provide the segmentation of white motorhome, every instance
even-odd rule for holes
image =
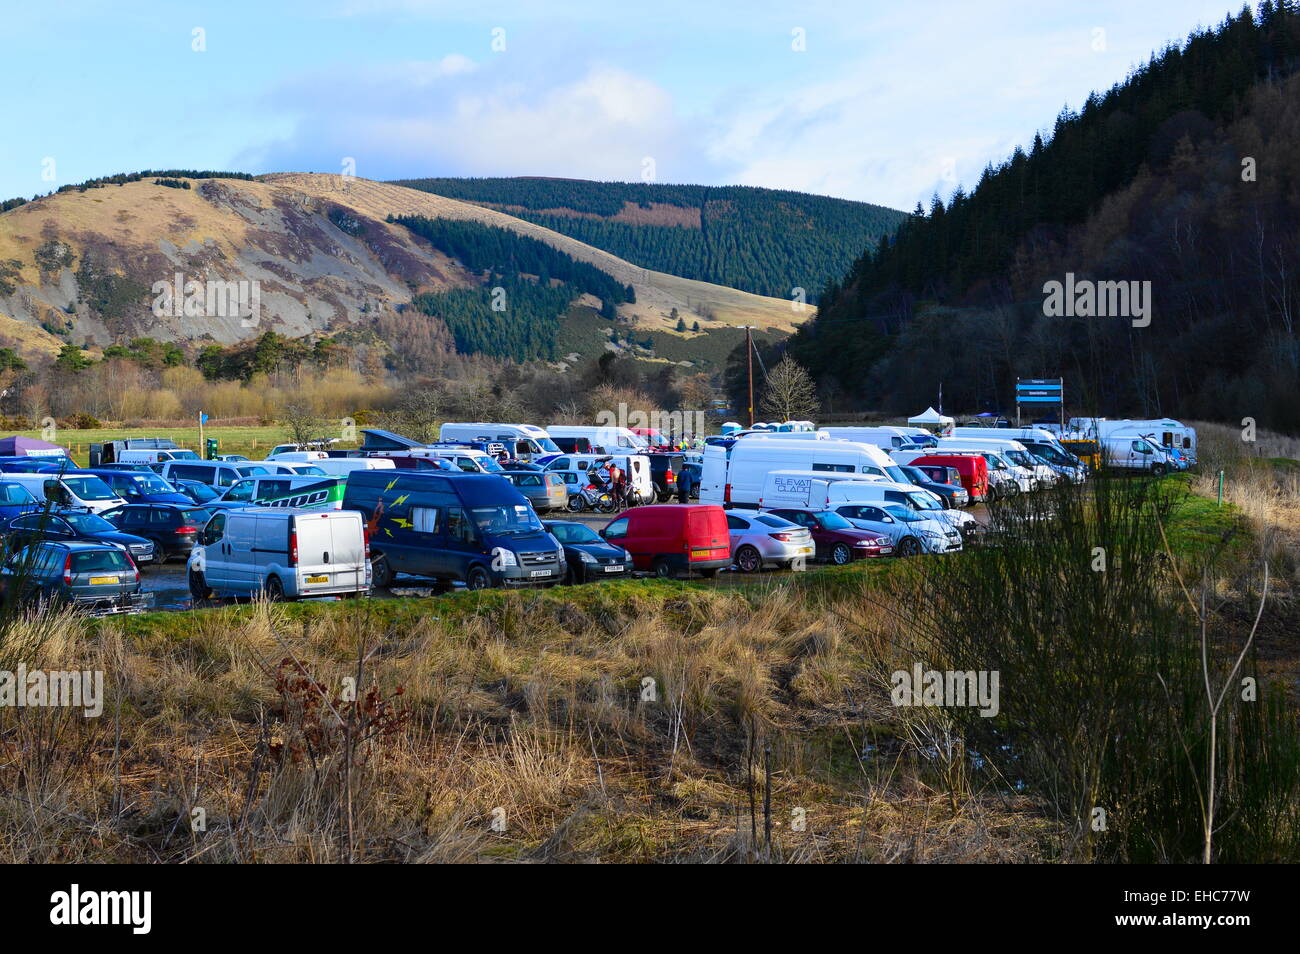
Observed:
[[[1182,450],[1195,462],[1197,455],[1196,451],[1197,443],[1195,428],[1184,425],[1174,419],[1158,419],[1109,420],[1092,418],[1091,426],[1083,428],[1083,433],[1100,441],[1114,437],[1143,437],[1157,444]]]
[[[592,451],[599,453],[637,453],[648,449],[646,440],[628,428],[610,425],[606,426],[585,426],[553,425],[546,429],[551,439],[562,438],[585,439],[589,442]]]
[[[757,507],[766,475],[773,470],[806,470],[819,472],[881,476],[906,484],[906,477],[889,455],[874,445],[836,440],[793,440],[775,437],[748,437],[732,443],[706,446],[702,472],[700,502]]]
[[[560,448],[554,443],[546,430],[535,425],[521,424],[471,422],[449,422],[442,425],[440,431],[440,442],[464,441],[479,442],[494,442],[502,444],[511,458],[522,460],[530,460],[541,456],[560,453]]]

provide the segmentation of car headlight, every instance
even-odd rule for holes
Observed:
[[[579,551],[580,562],[593,564],[597,562],[596,558],[586,551]]]
[[[494,557],[499,567],[510,567],[518,565],[518,561],[514,552],[500,547],[494,551]]]
[[[629,550],[624,549],[623,552],[625,561],[630,562],[633,560],[633,557]]]

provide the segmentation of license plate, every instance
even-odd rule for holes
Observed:
[[[533,577],[542,577],[551,575],[551,570],[534,570],[529,574]]]
[[[800,549],[800,552],[804,554],[812,553],[814,548],[810,546],[805,546]]]
[[[604,572],[620,572],[623,570],[623,566],[619,565],[608,565],[604,567]]]
[[[329,583],[329,575],[314,575],[306,577],[306,584],[312,584]]]
[[[119,582],[119,577],[115,576],[99,576],[95,577],[90,577],[89,582],[91,585],[116,584]]]

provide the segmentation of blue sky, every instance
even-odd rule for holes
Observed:
[[[504,3],[457,0],[226,0],[220,3],[58,0],[26,5],[10,0],[0,21],[0,47],[5,50],[4,140],[0,145],[0,198],[31,195],[101,174],[164,167],[337,172],[351,158],[360,177],[387,178],[427,175],[539,175],[638,180],[649,167],[660,182],[736,183],[803,190],[911,208],[918,200],[976,182],[982,168],[1049,127],[1060,109],[1120,80],[1154,50],[1241,7],[1221,0],[1096,0],[1068,3],[997,0],[807,3],[656,2],[630,5],[562,0]]]

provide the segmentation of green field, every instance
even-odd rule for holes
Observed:
[[[56,433],[52,442],[67,448],[75,461],[82,465],[87,465],[90,444],[119,439],[168,438],[180,446],[201,453],[199,427],[171,428],[131,428],[61,429]],[[217,438],[220,442],[221,453],[245,455],[251,459],[260,459],[276,445],[290,440],[287,429],[277,425],[266,426],[222,427],[204,427],[203,432],[204,438]],[[21,436],[43,440],[40,430],[15,432]]]

